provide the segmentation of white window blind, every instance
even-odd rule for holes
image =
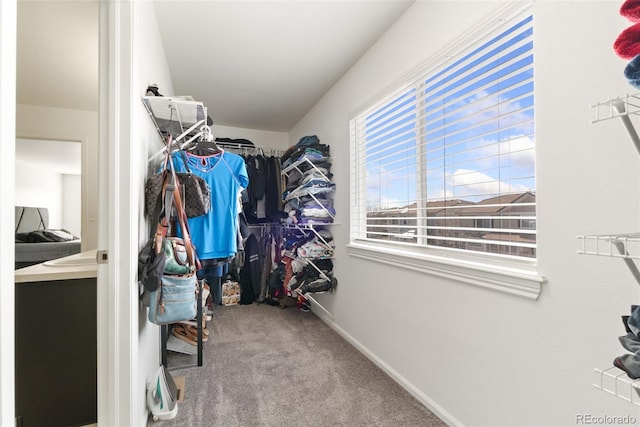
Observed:
[[[536,217],[533,60],[533,17],[529,15],[513,19],[437,68],[425,69],[384,100],[376,103],[351,121],[351,241],[369,242],[381,245],[402,245],[406,247],[432,247],[454,251],[477,252],[503,257],[531,259],[536,257]]]

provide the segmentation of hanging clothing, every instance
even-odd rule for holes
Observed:
[[[249,178],[243,157],[229,152],[221,151],[213,155],[201,156],[186,152],[185,156],[191,172],[203,178],[211,188],[211,208],[208,214],[188,219],[191,236],[197,255],[201,260],[232,257],[237,253],[237,239],[239,204],[238,200],[241,191],[249,185]],[[175,169],[179,172],[186,172],[182,157],[178,151],[172,155]]]
[[[285,215],[282,209],[282,179],[280,159],[274,156],[270,156],[267,160],[266,164],[267,168],[266,179],[266,186],[267,190],[265,196],[265,205],[266,215],[271,222],[279,222]]]
[[[259,242],[254,234],[250,234],[245,243],[245,255],[244,264],[240,270],[239,277],[240,277],[241,295],[240,304],[250,304],[254,302],[259,294],[259,290],[261,273],[261,262],[259,254]]]

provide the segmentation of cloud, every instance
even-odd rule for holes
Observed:
[[[457,198],[465,198],[470,199],[477,198],[482,199],[486,197],[500,193],[524,192],[530,190],[526,186],[519,184],[514,185],[508,182],[498,180],[490,176],[475,170],[461,169],[457,169],[454,173],[446,175],[447,191],[453,188],[452,194]]]

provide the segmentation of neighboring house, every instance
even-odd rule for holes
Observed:
[[[367,212],[368,238],[380,240],[394,241],[417,244],[421,234],[419,230],[427,230],[426,237],[427,245],[439,246],[457,249],[467,249],[525,257],[535,257],[536,228],[535,217],[535,195],[532,191],[488,198],[478,202],[474,202],[457,199],[428,202],[425,208],[418,208],[416,203],[402,207],[382,209]],[[422,217],[420,227],[417,219]]]

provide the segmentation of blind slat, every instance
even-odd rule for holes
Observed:
[[[485,253],[512,258],[536,258],[536,212],[533,53],[533,19],[530,15],[511,22],[460,54],[438,69],[428,69],[402,84],[401,89],[350,122],[352,143],[351,154],[351,229],[352,239]]]

